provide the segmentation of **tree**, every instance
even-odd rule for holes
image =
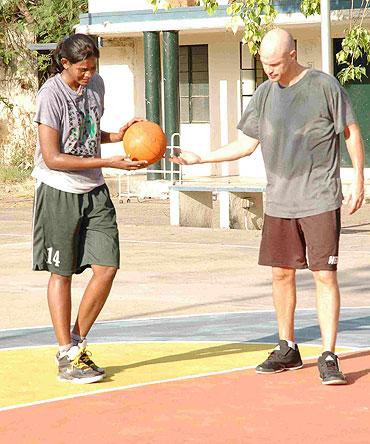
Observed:
[[[8,76],[13,72],[17,71],[18,75],[22,75],[24,71],[29,69],[30,53],[24,40],[30,40],[36,43],[47,43],[58,42],[65,36],[71,33],[74,27],[79,21],[79,14],[82,12],[87,12],[88,6],[87,0],[0,0],[0,63],[7,71]],[[49,57],[39,57],[38,60],[40,70],[45,70],[50,63]]]
[[[351,7],[349,11],[349,26],[345,31],[345,35],[342,44],[342,49],[336,56],[338,63],[345,66],[337,75],[342,84],[350,80],[361,80],[363,76],[366,76],[366,68],[359,63],[359,58],[364,58],[370,64],[370,31],[364,27],[364,20],[368,11],[370,0],[363,0],[361,8],[355,9],[353,0],[351,0]],[[274,6],[274,0],[229,0],[229,5],[227,9],[227,13],[231,18],[231,26],[234,32],[238,29],[240,25],[244,27],[243,42],[247,44],[252,54],[256,54],[263,36],[273,25],[277,12]],[[311,15],[320,14],[320,0],[301,0],[300,8],[302,13],[307,17]],[[193,5],[203,5],[204,9],[210,14],[216,11],[219,6],[217,0],[192,0]],[[167,8],[171,7],[172,0],[148,0],[155,11],[160,6]]]
[[[45,72],[50,65],[50,55],[41,55],[37,57],[26,47],[30,43],[46,43],[57,42],[72,32],[73,26],[79,22],[79,13],[87,11],[87,0],[0,0],[0,71],[2,75],[0,79],[0,109],[3,108],[1,118],[6,124],[5,136],[1,134],[2,142],[0,149],[0,160],[22,169],[28,169],[32,163],[35,134],[33,123],[33,112],[17,104],[17,94],[21,90],[34,94],[37,86],[36,68]],[[7,152],[7,156],[4,155],[4,148],[7,144]]]

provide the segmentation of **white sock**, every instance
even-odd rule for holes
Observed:
[[[295,342],[288,340],[286,340],[287,343],[289,347],[295,350],[296,349],[296,345]]]
[[[59,353],[62,355],[67,353],[73,345],[71,342],[70,344],[66,344],[66,345],[59,346]]]

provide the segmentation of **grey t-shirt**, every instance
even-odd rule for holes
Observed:
[[[266,202],[266,215],[284,218],[296,218],[314,215],[340,208],[343,196],[341,190],[339,153],[339,134],[350,124],[356,121],[346,92],[334,77],[317,70],[308,70],[304,76],[294,85],[284,88],[276,82],[265,81],[256,91],[243,114],[238,126],[243,133],[260,141],[267,177]]]
[[[101,139],[100,122],[104,109],[104,84],[102,79],[97,73],[93,76],[88,85],[78,93],[70,88],[62,78],[59,74],[47,80],[40,89],[37,96],[35,121],[55,129],[59,132],[60,152],[77,156],[86,156],[101,157],[100,137]],[[32,174],[38,181],[60,190],[75,193],[86,193],[105,182],[100,168],[75,171],[64,171],[52,170],[47,167],[42,157],[39,140],[38,139],[35,154],[35,166]]]

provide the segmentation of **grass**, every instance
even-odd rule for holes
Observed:
[[[29,170],[25,170],[12,166],[0,165],[0,182],[5,183],[19,183],[23,182],[30,177],[31,171]]]

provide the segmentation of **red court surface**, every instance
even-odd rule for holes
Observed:
[[[240,443],[292,443],[309,444],[322,442],[366,444],[370,443],[370,350],[342,355],[342,367],[350,383],[346,386],[323,386],[319,380],[315,361],[308,361],[301,370],[273,375],[258,375],[252,370],[242,371],[144,386],[52,402],[0,412],[0,443],[32,444],[36,443],[61,444],[72,442],[141,444],[146,443],[174,444],[179,443],[229,444]]]

